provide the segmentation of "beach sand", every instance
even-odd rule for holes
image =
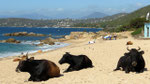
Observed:
[[[38,82],[29,82],[27,81],[30,75],[28,73],[24,72],[19,73],[15,72],[15,70],[18,64],[18,62],[13,62],[13,59],[11,59],[5,58],[0,60],[0,84],[149,84],[150,82],[150,40],[137,40],[131,37],[125,39],[111,40],[105,40],[97,39],[95,44],[88,44],[88,41],[90,41],[90,39],[86,39],[72,40],[67,42],[72,43],[72,45],[62,48],[42,53],[38,53],[28,56],[34,56],[36,60],[37,59],[45,59],[50,60],[54,62],[60,67],[61,73],[63,76],[56,78],[52,78],[46,81]],[[129,48],[138,48],[139,45],[143,51],[144,49],[145,53],[143,55],[144,59],[145,59],[147,71],[145,71],[142,73],[137,73],[131,72],[127,74],[123,71],[115,71],[114,73],[113,69],[115,69],[117,65],[117,63],[120,57],[124,55],[125,52],[128,52],[126,43],[128,41],[132,41],[134,45],[129,46]],[[64,64],[62,65],[58,64],[58,62],[61,58],[65,52],[70,52],[70,53],[75,55],[84,54],[88,56],[92,61],[94,66],[93,68],[89,68],[78,71],[75,71],[67,73],[63,73],[63,72],[68,66],[68,64]]]

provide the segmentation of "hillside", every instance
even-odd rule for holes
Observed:
[[[109,15],[99,12],[95,12],[87,16],[81,18],[83,19],[96,18],[102,18],[107,16]]]
[[[120,13],[115,15],[109,16],[107,16],[103,18],[98,18],[82,19],[53,19],[49,20],[51,19],[47,20],[39,19],[40,20],[36,19],[32,19],[20,18],[1,18],[0,21],[0,27],[99,27],[99,24],[98,26],[94,25],[97,24],[101,22],[110,21],[121,17],[127,14],[125,13]]]
[[[48,26],[49,27],[55,24],[57,22],[54,20],[35,20],[31,19],[17,18],[2,18],[4,19],[0,19],[0,27],[44,27]]]
[[[106,23],[101,22],[100,24],[104,27],[115,27],[121,25],[126,25],[132,20],[136,18],[145,18],[146,15],[149,11],[150,13],[150,5],[147,6],[142,8],[141,8],[135,11],[124,16],[114,20],[105,22]]]

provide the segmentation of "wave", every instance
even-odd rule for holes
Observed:
[[[10,51],[1,53],[3,52],[0,53],[0,58],[11,56],[18,56],[22,54],[20,53],[27,53],[27,52],[31,54],[37,52],[39,50],[41,50],[45,52],[46,51],[53,50],[64,47],[69,45],[71,45],[67,43],[55,42],[55,45],[51,45],[45,44],[42,46],[35,46],[32,44],[38,44],[41,42],[37,41],[25,41],[20,44],[25,45],[20,47],[24,47],[28,45],[29,47],[27,49],[15,51],[14,52]],[[18,46],[17,44],[16,46]],[[14,49],[13,47],[12,49]],[[32,46],[29,46],[30,45]]]

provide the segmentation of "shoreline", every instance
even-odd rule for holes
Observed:
[[[93,27],[15,27],[18,28],[89,28],[89,29]],[[93,28],[96,29],[105,29],[103,28]],[[14,27],[9,27],[12,28],[16,28]],[[0,28],[4,28],[2,27],[0,27]],[[7,26],[6,25],[6,27],[7,27]]]
[[[50,50],[43,51],[40,53],[39,52],[29,53],[30,56],[38,55],[38,54],[42,54],[50,52],[57,51],[57,50],[70,47],[75,46],[75,43],[77,42],[74,42],[78,40],[70,39],[72,40],[67,40],[62,42],[65,43],[69,44],[69,45],[62,47]],[[21,55],[14,55],[14,56],[0,57],[0,61],[13,59],[20,56]],[[86,40],[85,38],[84,40]],[[37,49],[36,51],[38,51]]]
[[[65,45],[67,46],[57,48],[50,50],[49,49],[44,51],[44,50],[41,52],[39,53],[38,51],[41,49],[37,50],[31,50],[32,52],[28,54],[32,56],[33,55],[41,54],[53,51],[63,48],[73,45],[70,43],[66,43],[69,45]],[[12,56],[0,57],[0,61],[4,60],[7,59],[5,60],[9,59],[13,59],[20,56],[21,55],[14,55]],[[64,41],[63,43],[65,43]],[[25,52],[24,54],[26,54]]]

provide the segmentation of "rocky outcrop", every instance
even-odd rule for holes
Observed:
[[[0,40],[1,43],[20,43],[22,42],[13,38],[10,38],[6,40]]]
[[[14,33],[7,33],[2,35],[7,36],[38,36],[39,37],[46,36],[48,35],[42,34],[38,34],[31,32],[30,33],[24,32],[16,32]]]
[[[66,39],[78,39],[90,37],[91,38],[97,34],[92,32],[87,33],[89,32],[71,32],[71,34],[70,35],[66,35],[65,38]]]
[[[71,32],[71,34],[70,35],[66,35],[65,38],[66,40],[75,39],[79,39],[86,38],[95,39],[100,38],[101,40],[104,36],[111,35],[112,36],[112,39],[115,39],[113,37],[116,36],[117,36],[117,39],[128,38],[126,35],[118,33],[113,33],[101,31],[95,33],[93,32]]]
[[[41,43],[52,45],[54,45],[57,40],[50,37],[48,38],[44,39],[46,40],[41,40]]]

